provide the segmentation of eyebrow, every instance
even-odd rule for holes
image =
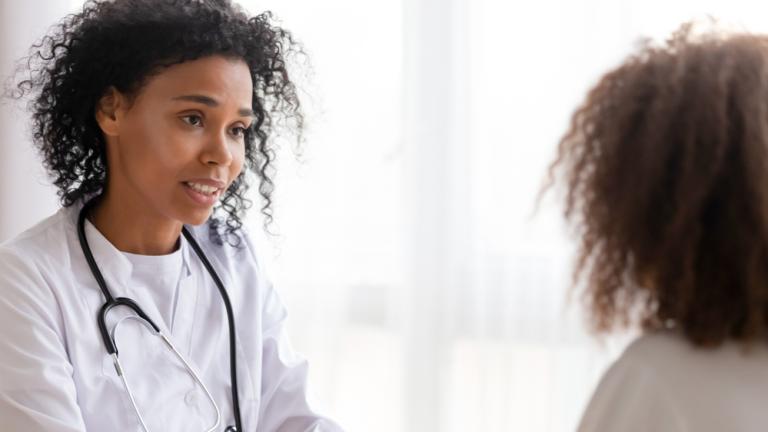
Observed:
[[[210,97],[196,94],[190,95],[185,95],[173,97],[172,100],[190,101],[202,104],[211,107],[216,107],[220,105],[218,101]],[[238,114],[242,116],[251,117],[255,117],[255,114],[251,108],[242,108],[238,110]]]

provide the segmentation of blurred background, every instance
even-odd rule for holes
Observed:
[[[271,276],[289,309],[289,332],[296,346],[310,361],[311,387],[321,407],[351,431],[455,432],[476,431],[572,431],[600,375],[631,337],[631,333],[598,340],[587,334],[577,299],[568,299],[574,241],[562,222],[557,192],[548,195],[535,212],[536,197],[571,112],[600,75],[628,54],[642,35],[662,40],[684,20],[713,18],[754,31],[768,31],[768,7],[754,1],[716,0],[541,0],[533,2],[493,0],[240,0],[252,14],[268,10],[303,43],[313,68],[297,71],[309,124],[299,158],[287,140],[279,157],[274,235],[263,234],[259,212],[249,214],[249,229],[261,238],[261,256],[268,261]],[[57,209],[56,198],[29,143],[26,112],[5,102],[0,110],[0,241],[14,235]],[[81,6],[82,0],[0,0],[0,74],[7,77],[17,60],[57,19]]]

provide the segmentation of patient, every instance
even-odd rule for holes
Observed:
[[[565,216],[580,238],[576,279],[595,332],[602,333],[629,327],[641,327],[643,332],[604,375],[582,419],[579,431],[629,432],[634,431],[747,432],[768,431],[768,36],[698,31],[687,23],[661,46],[646,42],[636,53],[602,77],[573,116],[550,172],[552,179],[565,188]]]

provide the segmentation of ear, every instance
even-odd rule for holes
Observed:
[[[110,87],[97,103],[96,107],[95,118],[105,136],[115,136],[119,135],[120,125],[120,120],[125,109],[126,105],[126,100],[123,94],[113,87]]]

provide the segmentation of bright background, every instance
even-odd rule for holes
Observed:
[[[241,0],[252,13],[270,9],[304,44],[313,65],[312,73],[296,73],[305,94],[308,124],[303,154],[297,162],[288,143],[282,151],[277,182],[275,236],[262,236],[262,254],[270,263],[270,273],[289,308],[289,331],[297,348],[309,358],[312,388],[318,402],[350,431],[456,432],[475,431],[572,431],[601,373],[628,340],[627,334],[598,343],[586,333],[577,302],[567,300],[574,239],[568,238],[552,193],[534,214],[535,199],[556,144],[574,108],[601,73],[622,59],[641,36],[665,39],[682,21],[709,15],[758,31],[768,31],[768,7],[754,1],[544,0],[532,2],[501,0]],[[0,238],[8,238],[56,209],[56,203],[24,132],[25,113],[2,105],[0,119]],[[0,70],[6,76],[14,61],[57,18],[81,5],[81,0],[0,0]],[[257,234],[262,222],[255,211],[247,222]]]

